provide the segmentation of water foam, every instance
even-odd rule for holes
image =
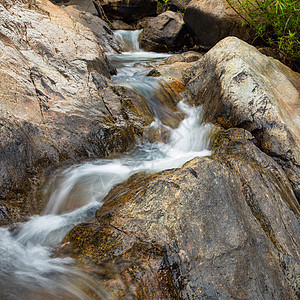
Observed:
[[[60,243],[68,232],[77,224],[88,220],[92,218],[106,196],[113,187],[138,172],[146,172],[153,173],[167,169],[181,167],[184,163],[197,156],[211,155],[208,149],[210,135],[213,128],[211,124],[201,124],[201,107],[190,107],[182,101],[178,107],[186,116],[177,129],[166,128],[170,131],[170,140],[167,144],[159,143],[147,143],[138,146],[134,152],[125,154],[121,159],[101,159],[72,166],[59,174],[60,182],[55,187],[43,215],[33,217],[27,222],[19,225],[18,229],[13,232],[6,228],[0,228],[0,279],[1,295],[7,299],[33,299],[35,289],[45,291],[51,295],[68,295],[70,299],[88,299],[87,295],[73,283],[71,278],[79,276],[80,281],[89,281],[72,266],[71,258],[53,258],[51,247]],[[131,69],[137,61],[144,61],[166,56],[161,54],[146,54],[140,50],[136,43],[139,32],[131,33],[133,50],[141,52],[122,54],[124,70],[119,70],[119,77],[115,80],[136,82],[136,86],[140,87],[142,95],[147,97],[147,87],[149,83],[144,77],[147,68],[138,69],[143,74],[136,74],[137,69]],[[158,119],[151,126],[162,125]],[[125,32],[117,32],[122,36],[124,37]],[[151,89],[156,90],[155,82]],[[22,298],[22,293],[29,294]]]

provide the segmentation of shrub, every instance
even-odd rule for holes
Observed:
[[[300,0],[226,0],[230,7],[234,9],[239,16],[243,19],[243,22],[248,24],[256,30],[257,34],[273,47],[277,48],[286,55],[295,59],[300,59],[300,24],[299,20],[300,8]]]

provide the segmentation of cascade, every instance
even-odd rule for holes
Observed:
[[[105,197],[114,186],[122,182],[134,174],[142,171],[152,173],[171,168],[179,167],[194,157],[209,155],[209,138],[213,125],[201,123],[201,107],[190,107],[183,101],[179,103],[179,108],[185,116],[177,129],[166,128],[170,131],[170,140],[166,143],[147,143],[139,144],[134,151],[124,154],[121,158],[113,159],[100,159],[76,164],[60,172],[52,182],[52,191],[47,205],[42,215],[32,217],[27,223],[19,224],[18,229],[0,228],[0,299],[18,299],[20,293],[25,294],[27,299],[40,299],[47,296],[57,296],[68,299],[90,299],[86,290],[92,289],[100,297],[105,297],[105,291],[95,287],[88,277],[74,266],[71,258],[61,258],[53,257],[53,247],[57,246],[75,225],[93,218]],[[115,84],[124,85],[134,89],[147,100],[150,107],[153,96],[161,84],[159,79],[145,76],[149,70],[147,63],[156,63],[167,54],[143,52],[138,45],[138,36],[140,32],[117,31],[116,35],[128,52],[110,57],[118,69],[118,74],[112,79]],[[153,110],[157,119],[150,125],[154,128],[161,124],[159,111]]]
[[[142,31],[142,30],[129,31],[127,30],[116,30],[115,32],[115,36],[125,51],[126,50],[133,52],[137,52],[141,51],[138,40],[139,36]]]

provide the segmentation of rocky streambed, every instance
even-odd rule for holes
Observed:
[[[299,104],[300,76],[276,60],[265,56],[251,46],[236,37],[226,37],[205,54],[192,51],[175,55],[147,52],[140,49],[138,39],[151,50],[165,51],[163,35],[175,46],[188,39],[182,17],[173,12],[167,12],[139,23],[145,12],[139,3],[129,2],[126,9],[104,3],[102,7],[110,14],[126,22],[133,22],[131,26],[144,26],[144,31],[113,31],[99,16],[99,7],[90,1],[52,1],[17,1],[1,0],[0,5],[0,101],[1,133],[0,152],[1,224],[10,226],[0,227],[0,298],[7,299],[297,299],[299,295]],[[204,4],[193,0],[185,18],[190,27],[196,26],[195,19],[188,21]],[[149,17],[154,13],[155,1],[148,1]],[[129,19],[127,10],[132,5],[134,11]]]

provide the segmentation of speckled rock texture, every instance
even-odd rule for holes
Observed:
[[[135,175],[126,182],[113,189],[105,200],[95,219],[75,227],[66,238],[65,251],[97,274],[100,284],[117,299],[297,299],[299,262],[299,206],[285,173],[275,161],[257,148],[253,143],[256,139],[245,129],[231,129],[218,133],[213,142],[214,153],[211,157],[196,158],[186,164],[180,169],[174,169],[151,175],[143,174]]]
[[[187,88],[191,104],[198,105],[203,104],[204,110],[204,119],[209,122],[213,122],[221,125],[226,128],[237,127],[245,128],[255,136],[259,147],[278,162],[286,173],[293,187],[296,197],[300,200],[300,87],[300,74],[293,71],[278,61],[262,54],[253,47],[235,37],[228,37],[220,42],[192,67],[186,70],[185,80],[189,82]]]
[[[49,0],[53,3],[59,5],[70,6],[68,5],[74,6],[78,9],[82,11],[84,11],[94,15],[99,16],[97,8],[97,1],[89,0]]]
[[[26,216],[37,212],[40,204],[33,196],[34,188],[39,181],[43,168],[63,160],[90,157],[101,157],[125,151],[135,146],[135,131],[133,127],[145,126],[147,117],[150,124],[154,117],[148,114],[148,107],[139,96],[133,93],[123,103],[121,95],[116,94],[110,86],[109,76],[116,71],[105,55],[105,51],[113,53],[117,45],[107,24],[97,17],[85,12],[76,10],[73,6],[57,6],[49,1],[20,1],[0,0],[0,223],[22,220]],[[130,110],[134,106],[140,106],[139,110]],[[131,100],[136,105],[130,104]]]

